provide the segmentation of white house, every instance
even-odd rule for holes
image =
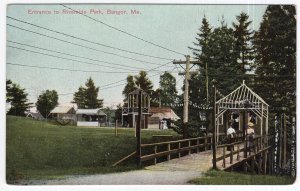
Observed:
[[[77,126],[98,126],[105,125],[106,120],[107,116],[100,108],[96,108],[98,109],[79,109],[76,111],[77,121]]]
[[[58,106],[56,107],[51,111],[49,115],[53,118],[57,119],[66,120],[71,120],[75,122],[76,120],[76,114],[75,114],[76,112],[73,106]]]

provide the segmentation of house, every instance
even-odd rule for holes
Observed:
[[[148,122],[149,126],[149,129],[168,129],[171,125],[172,121],[176,121],[180,119],[174,111],[169,107],[151,107],[150,110],[150,116]]]
[[[39,111],[33,112],[29,111],[31,112],[26,113],[26,117],[31,118],[37,120],[44,120],[45,119],[41,114]]]
[[[77,122],[77,126],[105,126],[107,118],[107,115],[99,108],[95,109],[78,109],[76,112]]]
[[[50,112],[49,117],[54,119],[65,120],[70,120],[74,122],[76,122],[76,112],[73,106],[58,106],[56,107]]]

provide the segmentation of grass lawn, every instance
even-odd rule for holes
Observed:
[[[114,132],[114,128],[84,128],[72,126],[60,126],[44,122],[21,117],[7,116],[6,149],[6,174],[8,183],[13,183],[19,180],[26,179],[47,179],[56,178],[67,175],[90,174],[116,172],[137,169],[134,158],[129,160],[117,167],[111,167],[115,162],[135,151],[136,138],[134,136],[134,129],[121,128],[118,130],[119,136],[115,137]],[[177,134],[173,130],[160,131],[142,130],[142,143],[146,143],[153,142],[152,134],[173,134],[176,138]]]
[[[259,175],[255,175],[245,174],[233,172],[226,172],[222,171],[210,170],[202,177],[197,178],[189,181],[189,183],[203,185],[284,185],[293,184],[295,180],[295,179],[291,177],[281,176]]]

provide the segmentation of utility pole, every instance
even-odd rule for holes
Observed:
[[[213,169],[217,169],[216,162],[216,138],[217,140],[216,133],[216,115],[215,117],[216,111],[216,82],[217,81],[213,80],[213,105],[212,122],[212,129],[213,133],[212,140],[213,159]]]
[[[186,55],[186,61],[173,61],[173,64],[185,64],[186,66],[185,72],[183,73],[179,73],[179,75],[185,75],[185,79],[184,83],[185,87],[184,92],[184,100],[183,117],[183,138],[187,138],[188,136],[188,114],[189,96],[189,86],[190,74],[195,73],[197,72],[191,72],[190,69],[190,64],[199,64],[202,62],[196,61],[191,61],[190,59],[190,55]]]

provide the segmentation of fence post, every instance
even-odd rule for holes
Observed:
[[[227,147],[223,147],[223,167],[225,168],[226,167],[225,160],[225,154],[226,156],[225,149]]]
[[[189,151],[188,153],[190,156],[191,152],[191,148],[190,150],[191,145],[191,141],[189,139],[188,143]]]
[[[180,159],[181,155],[180,151],[181,145],[181,143],[179,141],[178,146],[178,156]]]
[[[233,147],[235,145],[233,145],[231,146],[230,147],[230,164],[234,163],[233,162]]]
[[[156,166],[157,160],[156,156],[157,152],[157,145],[155,145],[154,148],[154,155],[155,153],[154,163]]]
[[[117,128],[117,124],[118,120],[115,120],[115,136],[118,136]]]
[[[205,137],[204,142],[204,150],[206,151],[207,150],[207,146],[208,140],[207,141],[208,137]]]
[[[247,158],[247,154],[248,150],[247,145],[248,147],[247,142],[248,140],[246,136],[246,139],[244,141],[244,158]]]
[[[197,153],[199,153],[199,137],[197,140]]]
[[[237,144],[237,161],[241,160],[240,159],[240,153],[239,144]]]
[[[170,161],[170,153],[168,153],[168,159],[166,160]],[[168,151],[170,151],[170,143],[168,143]]]

